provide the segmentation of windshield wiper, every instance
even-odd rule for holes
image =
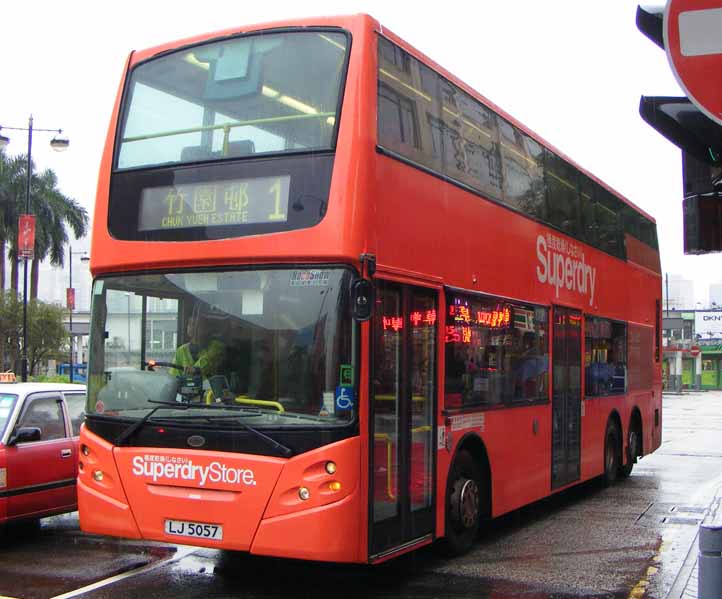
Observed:
[[[243,422],[236,417],[230,416],[219,416],[209,415],[204,418],[211,423],[215,421],[234,419],[234,422],[260,439],[268,444],[274,449],[278,451],[285,457],[289,457],[293,454],[293,450],[253,427]]]
[[[172,407],[177,409],[186,410],[190,408],[212,409],[229,409],[235,411],[240,411],[253,410],[257,413],[257,409],[243,406],[218,406],[210,404],[192,404],[176,402],[165,402],[149,400],[149,403],[158,404],[158,405],[137,421],[132,424],[119,435],[115,441],[115,445],[119,446],[129,438],[145,424],[155,412],[164,407]],[[271,446],[274,449],[278,451],[285,457],[289,457],[293,454],[293,450],[251,426],[237,419],[236,416],[236,421],[240,426]],[[208,415],[200,417],[209,421],[233,418],[228,416],[214,416]],[[195,415],[183,415],[183,419],[194,419]]]
[[[191,404],[171,402],[157,402],[153,401],[149,403],[160,404],[149,412],[141,419],[134,423],[119,435],[114,444],[119,445],[144,425],[157,410],[170,406],[185,410],[190,408],[197,409],[229,409],[235,411],[253,411],[253,415],[261,415],[257,409],[244,406],[220,406],[205,404]],[[190,420],[201,419],[210,422],[233,419],[234,422],[266,443],[286,457],[293,455],[293,450],[253,427],[239,420],[238,416],[220,415],[185,415],[172,418],[162,418],[164,422],[173,422],[179,420]]]
[[[177,402],[166,402],[149,400],[148,403],[159,404],[144,416],[132,424],[121,433],[116,439],[114,443],[116,446],[120,446],[146,423],[155,412],[164,407],[172,407],[177,409],[186,410],[189,406],[185,404]]]
[[[153,421],[170,420],[168,421],[185,420],[197,420],[220,421],[226,419],[230,419],[235,420],[241,416],[236,414],[219,415],[211,414],[213,415],[205,414],[183,414],[181,415],[157,418]],[[245,417],[252,417],[263,416],[262,412],[250,410],[242,415]]]
[[[293,418],[301,420],[310,420],[316,422],[324,422],[326,421],[323,417],[315,415],[298,413],[296,412],[285,411],[279,415],[284,418]]]

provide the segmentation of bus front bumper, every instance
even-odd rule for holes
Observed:
[[[359,555],[359,542],[365,519],[358,516],[366,513],[359,498],[360,454],[358,437],[350,438],[289,459],[222,452],[157,448],[116,447],[82,427],[78,495],[81,529],[87,532],[129,538],[136,538],[251,552],[255,554],[313,560],[343,562],[362,562],[366,555]]]

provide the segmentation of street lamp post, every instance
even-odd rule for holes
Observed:
[[[14,127],[0,126],[0,150],[9,144],[10,139],[2,134],[2,129],[24,131],[28,131],[27,173],[25,215],[30,215],[30,201],[32,170],[32,164],[31,160],[33,131],[48,132],[56,133],[50,143],[51,147],[57,151],[64,151],[69,145],[69,141],[62,133],[62,129],[41,129],[33,127],[33,118],[31,114],[28,121],[28,127]],[[27,253],[23,256],[24,264],[23,305],[23,339],[21,373],[21,379],[23,382],[27,381],[28,373],[27,332],[27,294],[28,272],[28,257]]]
[[[72,265],[73,255],[81,257],[81,261],[86,261],[89,259],[87,251],[83,250],[75,252],[72,251],[72,248],[69,244],[69,286],[67,294],[66,301],[69,312],[70,351],[69,354],[69,382],[73,383],[74,346],[73,325],[73,311],[75,307],[75,291],[73,287],[72,276]]]

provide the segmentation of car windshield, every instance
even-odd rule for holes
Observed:
[[[4,393],[0,393],[0,439],[4,436],[5,430],[10,418],[14,406],[17,399],[17,395]]]
[[[116,168],[122,169],[243,157],[261,154],[333,149],[347,50],[347,36],[337,31],[306,31],[243,36],[190,47],[142,63],[132,71],[126,91]]]
[[[346,425],[356,417],[355,339],[358,332],[349,308],[349,291],[353,275],[349,269],[328,269],[288,269],[175,273],[100,278],[94,281],[91,330],[87,413],[136,419],[148,416],[150,421],[166,420],[222,427],[243,421],[255,427]]]

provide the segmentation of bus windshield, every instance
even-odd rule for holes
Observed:
[[[336,31],[302,31],[238,37],[194,46],[143,62],[132,71],[124,98],[116,167],[123,169],[243,157],[251,155],[333,149],[347,49],[347,35]]]
[[[316,426],[345,425],[354,420],[356,407],[355,344],[356,331],[349,307],[349,289],[354,274],[346,268],[325,269],[282,269],[128,275],[96,279],[93,290],[87,413],[126,418],[186,422],[198,417],[198,423],[222,423],[230,419],[252,419],[253,427]]]

